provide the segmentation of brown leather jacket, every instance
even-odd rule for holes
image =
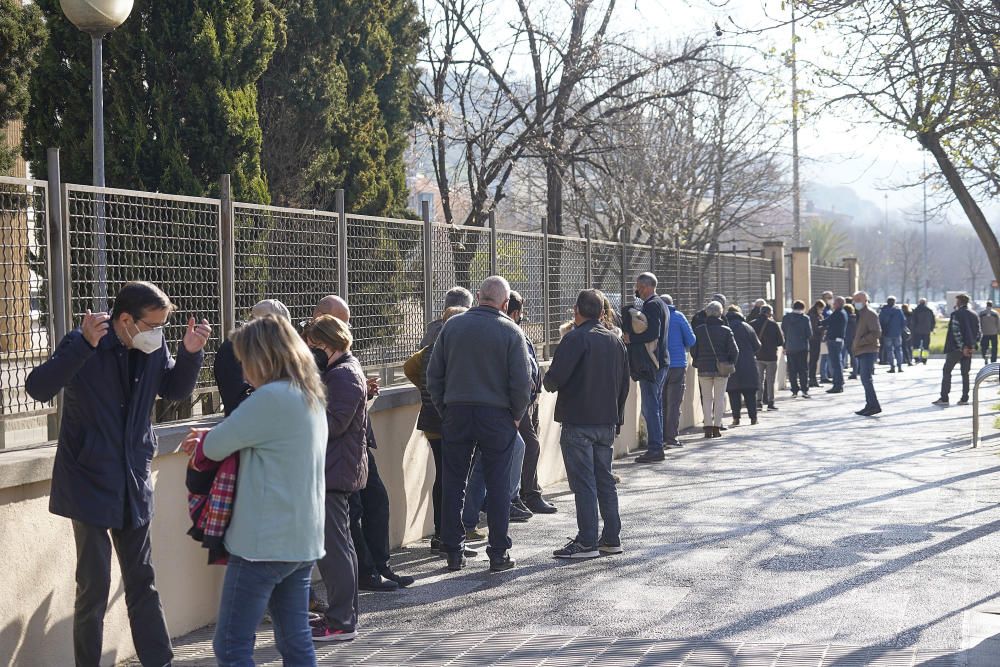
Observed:
[[[853,343],[852,353],[856,355],[868,353],[875,353],[879,351],[881,336],[881,328],[878,316],[871,307],[871,303],[865,308],[859,309],[857,313],[857,326]]]

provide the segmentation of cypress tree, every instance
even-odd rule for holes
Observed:
[[[44,38],[44,28],[39,10],[33,6],[22,6],[20,0],[0,0],[0,173],[4,173],[12,167],[16,153],[5,147],[3,140],[4,129],[10,121],[21,118],[28,108],[29,98],[29,77]]]

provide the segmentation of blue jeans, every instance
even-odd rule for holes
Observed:
[[[663,438],[663,411],[662,398],[664,386],[669,369],[662,366],[656,373],[655,382],[643,380],[639,381],[641,393],[641,411],[646,423],[648,446],[648,452],[653,453],[662,452],[664,447]]]
[[[598,511],[604,522],[604,529],[600,537],[600,541],[614,545],[620,544],[621,525],[615,481],[612,474],[613,445],[617,429],[612,425],[581,425],[563,424],[560,439],[561,448],[570,487],[574,494],[578,528],[576,542],[592,548],[598,546]]]
[[[879,402],[874,389],[873,380],[873,376],[877,353],[871,352],[869,353],[859,354],[855,356],[859,375],[865,391],[866,401],[866,407],[879,407]]]
[[[821,354],[819,363],[820,369],[820,380],[827,380],[831,379],[831,372],[829,360],[829,353],[827,354]],[[829,351],[829,343],[827,347]]]
[[[477,451],[474,458],[466,490],[466,499],[463,511],[463,525],[467,531],[477,527],[479,520],[479,512],[483,509],[486,498],[486,486],[481,454]],[[521,473],[525,450],[525,442],[519,432],[512,455],[511,472],[511,497],[512,501],[519,498],[521,481]]]
[[[248,561],[231,554],[226,570],[213,646],[218,665],[222,667],[252,667],[256,631],[267,608],[271,613],[276,645],[286,667],[303,667],[315,665],[316,660],[308,618],[310,578],[313,562]]]
[[[883,339],[883,345],[886,349],[889,363],[892,367],[901,367],[903,364],[902,336],[885,336]]]
[[[828,351],[827,359],[829,366],[829,373],[833,383],[834,388],[843,388],[844,384],[843,369],[843,357],[842,353],[843,347],[843,342],[831,341],[827,341]]]

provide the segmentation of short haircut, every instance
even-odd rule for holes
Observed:
[[[918,305],[926,305],[927,301],[927,299],[925,298],[920,298],[918,302]]]
[[[970,301],[970,296],[964,293],[956,295],[956,300],[967,306]]]
[[[486,303],[499,307],[503,305],[509,298],[510,294],[510,287],[508,281],[504,278],[500,276],[490,276],[485,279],[480,286],[478,296],[480,303]]]
[[[520,293],[511,289],[508,301],[507,314],[509,315],[515,312],[522,310],[524,306],[525,300]]]
[[[833,291],[826,290],[820,295],[825,298],[828,296],[831,298],[834,296],[832,292]]]
[[[754,303],[755,306],[762,307],[766,304],[766,300],[761,298],[758,298]]]
[[[743,315],[742,310],[739,305],[735,304],[732,304],[728,306],[727,312],[733,312]]]
[[[125,313],[129,314],[136,320],[141,320],[147,310],[159,310],[166,309],[168,313],[173,311],[175,307],[165,293],[158,287],[151,283],[143,281],[130,281],[121,288],[115,298],[111,318],[113,320],[118,318]]]
[[[804,302],[801,300],[796,300],[792,305],[793,310],[798,309],[805,310],[806,307]]]
[[[312,321],[305,331],[305,336],[308,341],[315,344],[322,344],[336,351],[349,351],[353,343],[353,336],[349,326],[342,320],[331,315],[322,315]]]
[[[988,308],[993,308],[994,306],[994,304],[992,300],[990,300],[986,302],[987,309]]]
[[[836,296],[833,300],[835,304],[845,305],[846,301],[845,297],[840,296]]]
[[[467,288],[456,286],[448,290],[445,295],[444,304],[445,308],[460,306],[466,308],[470,308],[473,303],[473,295]]]
[[[773,310],[771,306],[769,305],[764,305],[760,307],[760,313],[765,316],[773,314]]]
[[[599,319],[603,314],[605,300],[603,294],[594,289],[589,289],[579,292],[576,302],[576,308],[582,318],[589,319]]]
[[[723,304],[717,301],[712,301],[707,304],[705,308],[705,312],[707,317],[721,317],[723,313]]]
[[[821,309],[825,308],[826,304],[822,299],[817,299],[815,302],[813,307]]]
[[[643,272],[637,277],[636,281],[641,284],[648,287],[655,288],[658,283],[657,277],[653,273],[649,272]]]
[[[674,301],[671,295],[669,294],[664,294],[660,297],[666,304],[670,305],[674,305]]]
[[[290,312],[286,306],[280,301],[276,299],[265,299],[254,305],[251,310],[251,318],[259,318],[267,315],[271,315],[282,318],[290,322],[291,318]]]
[[[717,293],[712,296],[712,300],[719,302],[724,307],[727,302],[726,296],[720,293]]]
[[[896,302],[896,297],[891,295],[887,297],[886,302],[889,305],[894,305]]]
[[[453,306],[445,309],[442,316],[442,321],[446,321],[453,317],[461,314],[467,312],[469,308],[462,306]]]

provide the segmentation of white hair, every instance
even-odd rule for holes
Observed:
[[[282,318],[290,323],[291,321],[290,311],[282,302],[276,299],[265,299],[254,305],[251,310],[251,318],[260,318],[269,315]]]
[[[716,301],[711,301],[706,305],[705,310],[706,316],[711,317],[721,317],[723,313],[723,306],[720,302]]]
[[[490,276],[485,279],[479,288],[478,295],[479,302],[499,307],[503,305],[509,299],[510,293],[510,286],[508,281],[501,276]]]

